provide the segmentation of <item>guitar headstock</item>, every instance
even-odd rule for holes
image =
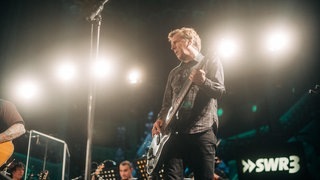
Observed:
[[[314,85],[316,86],[312,89],[309,89],[309,94],[319,94],[320,92],[320,85]]]
[[[47,170],[43,170],[45,171],[41,171],[39,175],[39,180],[47,180],[48,178],[49,171]]]

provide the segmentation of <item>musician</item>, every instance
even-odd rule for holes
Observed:
[[[98,177],[101,173],[102,171],[105,167],[104,163],[103,163],[99,165],[96,169],[94,173],[92,174],[91,179],[92,180],[100,179]]]
[[[217,180],[229,180],[228,176],[229,172],[229,168],[228,167],[222,159],[220,159],[217,155],[215,158],[215,165],[214,178],[212,179]]]
[[[203,59],[203,56],[200,52],[201,48],[201,40],[196,31],[192,28],[183,27],[172,31],[168,34],[168,38],[171,45],[171,49],[175,54],[178,59],[181,63],[170,72],[164,94],[162,106],[157,119],[154,124],[152,130],[152,135],[159,134],[165,122],[170,107],[174,105],[176,99],[185,81],[189,79],[192,83],[191,87],[184,99],[178,111],[170,129],[172,133],[167,143],[166,151],[164,159],[164,175],[166,180],[183,179],[184,165],[186,165],[194,172],[195,180],[203,180],[212,179],[214,172],[214,160],[217,140],[216,135],[218,126],[217,105],[217,100],[225,93],[224,78],[224,74],[222,64],[217,56],[208,56],[204,58],[209,60],[203,68],[191,69],[198,61]]]
[[[25,133],[25,129],[24,122],[21,116],[13,103],[2,99],[0,99],[0,143],[10,141],[20,136]]]
[[[17,110],[14,104],[8,101],[1,99],[0,100],[0,158],[0,166],[2,166],[9,159],[12,154],[14,150],[14,147],[11,141],[12,140],[20,136],[25,133],[24,121],[23,120],[21,116]]]
[[[133,170],[133,166],[131,162],[126,160],[124,161],[122,161],[119,165],[119,171],[121,179],[122,180],[132,180],[136,179],[135,177],[134,179],[132,174],[134,169]]]
[[[14,164],[12,168],[10,169],[11,173],[11,176],[12,180],[21,180],[23,178],[25,170],[25,167],[23,163],[21,162],[17,162],[19,163]]]

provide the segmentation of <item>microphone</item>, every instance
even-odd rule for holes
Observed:
[[[107,3],[108,0],[104,0],[101,5],[100,5],[96,11],[92,12],[92,13],[88,18],[87,16],[87,20],[92,21],[94,21],[96,17],[97,16],[101,13],[104,7],[104,4]]]
[[[40,143],[40,135],[34,135],[30,137],[32,138],[36,138],[36,144],[39,145]]]
[[[40,136],[38,134],[36,138],[38,138],[36,140],[36,144],[39,145],[40,143]]]

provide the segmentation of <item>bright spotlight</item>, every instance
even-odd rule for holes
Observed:
[[[230,57],[234,56],[237,50],[237,46],[235,40],[233,40],[229,38],[227,39],[225,38],[224,40],[223,38],[219,45],[219,54],[224,57]]]
[[[111,63],[101,60],[94,62],[92,66],[92,70],[94,77],[99,78],[104,78],[108,75],[111,74],[111,73],[113,69]]]
[[[129,81],[129,83],[134,84],[136,84],[140,82],[141,80],[141,73],[137,70],[133,70],[129,73],[128,77]]]
[[[59,69],[58,67],[57,76],[58,78],[65,81],[69,81],[73,79],[74,79],[76,72],[76,70],[74,64],[70,63],[67,63],[60,65]]]
[[[289,36],[287,32],[281,31],[274,31],[276,32],[272,32],[267,38],[266,42],[268,50],[272,52],[278,52],[284,50],[288,47],[289,43]]]
[[[34,98],[37,94],[38,96],[39,91],[39,87],[37,83],[38,82],[36,82],[32,80],[27,80],[23,82],[22,82],[18,85],[17,90],[18,96],[24,99],[29,99]]]

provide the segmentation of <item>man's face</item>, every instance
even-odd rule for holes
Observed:
[[[22,179],[22,178],[24,174],[24,168],[18,168],[12,173],[13,179]]]
[[[119,167],[120,175],[122,180],[127,180],[131,178],[132,176],[132,169],[128,166],[130,165],[120,165]]]
[[[170,42],[171,44],[171,49],[175,54],[180,61],[188,62],[188,61],[192,60],[192,57],[190,56],[190,52],[188,48],[187,48],[190,43],[189,40],[184,39],[177,33],[172,37]]]

